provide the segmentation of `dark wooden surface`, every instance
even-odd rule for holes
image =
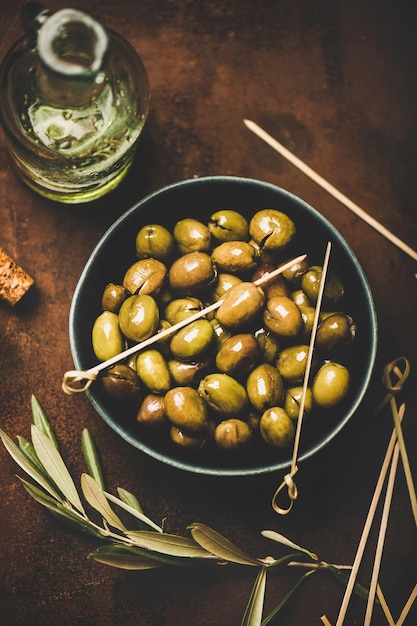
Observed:
[[[167,531],[187,534],[187,525],[198,520],[210,525],[256,556],[279,555],[280,548],[260,537],[261,529],[274,529],[316,552],[326,562],[352,564],[392,426],[389,410],[374,418],[373,409],[383,395],[381,376],[384,364],[401,355],[411,360],[411,376],[401,396],[407,407],[404,429],[412,470],[416,474],[417,264],[270,149],[244,127],[243,117],[255,120],[301,158],[410,245],[417,248],[416,200],[417,192],[417,92],[416,69],[417,35],[411,1],[305,0],[232,0],[228,2],[177,0],[84,0],[82,5],[131,42],[140,53],[147,68],[152,90],[151,112],[131,174],[116,192],[96,204],[74,207],[56,205],[32,193],[13,174],[1,134],[0,145],[0,244],[36,279],[36,292],[24,307],[12,308],[0,304],[0,425],[10,436],[29,435],[31,393],[38,397],[56,430],[64,457],[75,477],[85,470],[79,445],[82,428],[88,426],[101,452],[110,491],[120,485],[136,493],[151,518],[165,520]],[[69,397],[60,390],[63,372],[72,367],[67,328],[72,293],[91,250],[110,224],[140,198],[166,184],[193,177],[214,174],[242,175],[272,182],[302,197],[333,222],[356,252],[372,287],[379,320],[379,347],[375,372],[365,403],[339,437],[316,458],[301,466],[297,478],[299,497],[292,512],[284,518],[271,511],[271,497],[282,476],[274,475],[245,481],[205,479],[160,465],[123,442],[102,422],[84,396]],[[255,576],[251,568],[229,566],[208,572],[194,569],[133,573],[104,566],[86,557],[97,543],[62,526],[27,495],[16,478],[17,467],[2,447],[0,453],[0,621],[10,626],[50,625],[239,626]],[[379,580],[395,619],[417,581],[416,532],[400,462],[386,537]],[[324,573],[307,580],[276,623],[288,626],[317,626],[323,613],[335,623],[344,589]],[[21,34],[15,16],[23,2],[3,3],[0,30],[1,52]],[[300,574],[287,570],[268,577],[266,611],[273,609]],[[368,586],[377,532],[374,526],[358,580]],[[354,597],[345,624],[363,624],[365,602]],[[386,623],[378,606],[372,623],[378,626]],[[416,608],[405,624],[417,624]],[[66,6],[61,0],[50,3],[51,8]]]

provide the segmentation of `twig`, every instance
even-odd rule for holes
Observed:
[[[244,119],[244,123],[249,129],[300,170],[344,205],[369,225],[413,259],[417,261],[417,252],[401,240],[384,226],[338,190],[282,145],[254,122],[250,120]]]

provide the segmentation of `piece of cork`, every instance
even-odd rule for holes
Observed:
[[[0,298],[2,299],[12,306],[18,303],[33,285],[34,281],[32,277],[10,257],[4,249],[0,247]]]

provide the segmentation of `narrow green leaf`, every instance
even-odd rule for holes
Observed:
[[[82,432],[82,449],[84,458],[87,466],[88,472],[96,481],[104,491],[105,487],[102,469],[98,453],[93,439],[87,428],[84,428]]]
[[[126,534],[137,545],[141,547],[167,555],[179,557],[194,558],[212,558],[212,555],[189,538],[165,533],[150,531],[130,531]]]
[[[266,585],[266,574],[267,568],[263,565],[259,571],[256,578],[241,624],[241,626],[260,626],[261,624],[264,604]]]
[[[38,457],[48,474],[54,482],[57,487],[72,505],[81,512],[85,514],[85,512],[74,483],[66,466],[59,452],[48,436],[47,436],[34,425],[32,425],[32,440],[35,451]]]
[[[28,459],[37,469],[47,477],[47,475],[43,466],[40,462],[38,457],[31,442],[18,434],[17,439],[19,448]]]
[[[107,492],[104,492],[104,494],[108,500],[117,505],[129,513],[148,527],[150,527],[159,532],[162,533],[162,528],[155,523],[149,518],[137,509],[127,504],[122,500]]]
[[[47,436],[56,448],[58,449],[58,444],[56,439],[55,434],[50,424],[42,407],[36,397],[33,394],[31,398],[31,403],[33,422],[38,429]]]
[[[290,553],[284,556],[279,559],[272,559],[272,561],[270,556],[266,559],[261,559],[259,560],[269,568],[277,569],[277,568],[286,566],[288,563],[293,561],[300,557],[299,551],[296,553]]]
[[[117,545],[114,544],[110,545],[101,546],[88,556],[95,558],[98,556],[100,561],[104,563],[103,558],[115,560],[108,563],[115,566],[123,567],[127,569],[147,569],[150,567],[158,567],[170,565],[181,566],[185,565],[190,566],[193,560],[188,559],[182,559],[159,554],[133,546]],[[118,559],[120,559],[120,563],[118,566]]]
[[[195,523],[187,527],[190,529],[192,536],[195,541],[209,552],[224,560],[240,564],[252,566],[259,566],[260,561],[248,555],[219,533],[205,525],[200,523]]]
[[[44,506],[49,509],[53,509],[57,508],[57,501],[46,493],[45,491],[37,487],[23,478],[21,477],[17,477],[23,485],[26,490],[31,496],[31,497]]]
[[[349,574],[347,574],[336,567],[332,565],[326,564],[325,569],[331,573],[336,579],[340,583],[344,586],[347,586],[349,578]],[[365,587],[359,583],[355,582],[353,589],[353,593],[362,599],[367,600],[369,595],[369,590]],[[376,605],[381,603],[378,598],[376,595],[375,600]]]
[[[298,545],[291,541],[281,534],[275,531],[269,530],[265,530],[261,532],[262,536],[266,537],[276,542],[286,545],[286,546],[304,553],[310,556],[314,560],[318,560],[318,556],[309,550]]]
[[[34,480],[57,501],[62,502],[62,497],[56,490],[50,481],[45,478],[45,477],[12,440],[4,431],[0,430],[0,436],[6,449],[15,462]]]
[[[96,551],[90,554],[89,556],[100,563],[118,568],[128,570],[145,570],[158,568],[164,565],[148,558],[140,556],[125,554],[127,555],[117,554],[101,554]]]
[[[139,512],[143,514],[143,510],[138,500],[135,495],[128,491],[118,486],[117,491],[120,499],[126,504],[135,509]]]
[[[301,584],[306,578],[317,570],[310,570],[304,574],[297,582],[294,586],[285,596],[281,601],[265,619],[261,622],[261,626],[267,626],[278,613],[285,605],[288,601],[293,595]]]
[[[112,509],[110,506],[105,494],[95,479],[84,472],[81,477],[81,486],[84,496],[89,504],[102,515],[109,525],[125,533],[126,528],[120,519]]]

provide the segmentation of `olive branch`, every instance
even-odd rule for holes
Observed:
[[[99,456],[94,442],[86,427],[82,432],[82,450],[88,471],[81,475],[80,485],[82,494],[86,502],[100,517],[100,523],[92,519],[87,513],[75,484],[61,456],[55,434],[38,400],[32,395],[31,402],[32,416],[31,441],[17,435],[17,444],[0,428],[0,436],[5,448],[13,459],[34,482],[18,477],[31,497],[46,508],[56,517],[80,531],[104,542],[88,555],[100,563],[127,570],[146,570],[167,566],[219,565],[232,564],[252,567],[257,570],[252,591],[241,621],[241,626],[265,626],[270,623],[293,595],[308,576],[319,571],[328,572],[345,586],[348,579],[344,570],[350,568],[321,561],[316,554],[298,545],[277,532],[270,530],[261,531],[262,536],[292,550],[279,558],[270,557],[256,558],[248,554],[217,531],[201,523],[193,523],[188,526],[190,537],[166,533],[161,525],[157,524],[144,513],[136,496],[125,489],[117,488],[117,497],[106,491]],[[263,617],[267,577],[267,573],[289,567],[303,568],[307,570],[267,616]],[[136,527],[132,530],[122,522],[114,507],[118,508],[133,518]],[[356,582],[354,592],[362,598],[368,597],[368,591]]]

